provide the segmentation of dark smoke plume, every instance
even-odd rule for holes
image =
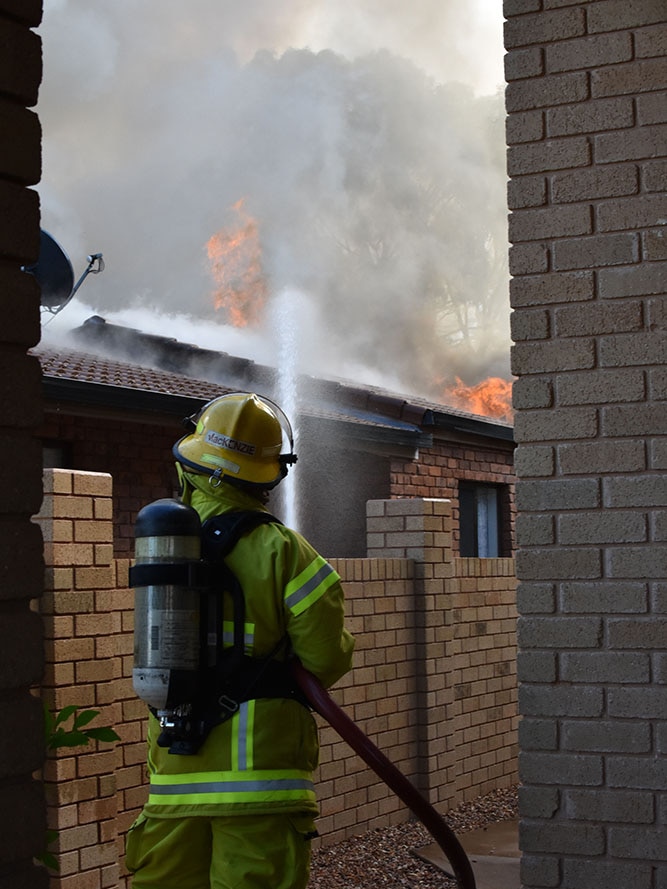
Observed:
[[[477,4],[452,0],[325,2],[253,0],[244,4],[214,0],[46,0],[44,25],[45,79],[38,109],[44,130],[43,225],[65,246],[74,262],[92,251],[103,251],[107,267],[45,330],[45,338],[79,322],[81,313],[126,318],[133,325],[270,363],[280,354],[276,328],[283,323],[270,304],[292,290],[300,313],[300,367],[307,372],[347,376],[435,397],[458,376],[473,384],[488,375],[508,375],[509,332],[507,296],[504,117],[501,91],[482,94],[476,78],[486,53],[502,54],[500,36],[472,16]],[[261,324],[241,330],[229,328],[224,308],[216,310],[206,244],[213,234],[240,226],[239,201],[245,215],[255,221],[268,304]],[[465,42],[495,35],[494,47]]]

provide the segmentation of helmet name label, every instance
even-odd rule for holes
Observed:
[[[240,441],[211,430],[205,434],[205,441],[213,446],[253,456],[256,451],[256,447],[251,443]]]

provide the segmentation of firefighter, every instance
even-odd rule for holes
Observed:
[[[314,820],[318,811],[311,775],[318,761],[317,727],[308,707],[288,693],[242,701],[231,717],[213,726],[195,755],[175,754],[159,744],[161,728],[154,714],[149,716],[148,744],[149,800],[127,836],[126,862],[135,889],[304,889],[309,876],[311,839],[317,835]],[[338,574],[299,533],[275,522],[261,524],[240,537],[225,560],[240,582],[245,601],[245,647],[253,658],[283,662],[294,656],[328,688],[351,668],[354,640],[344,626],[343,592]],[[195,509],[203,522],[217,516],[248,510],[265,512],[269,494],[286,476],[289,465],[295,461],[289,421],[275,403],[254,394],[234,393],[210,401],[193,420],[196,427],[172,448],[181,485],[181,500]],[[283,431],[290,451],[283,453]]]

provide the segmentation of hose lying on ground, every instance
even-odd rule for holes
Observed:
[[[296,660],[292,662],[292,672],[299,686],[314,709],[325,719],[365,762],[407,806],[430,833],[449,861],[460,889],[476,889],[475,877],[469,860],[457,837],[439,814],[414,787],[410,782],[370,740],[342,710],[314,676]]]

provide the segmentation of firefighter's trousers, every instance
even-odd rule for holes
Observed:
[[[311,840],[315,830],[312,814],[244,815],[216,817],[199,816],[180,819],[164,819],[148,818],[141,814],[127,835],[126,865],[133,874],[132,889],[305,889],[309,875]]]

